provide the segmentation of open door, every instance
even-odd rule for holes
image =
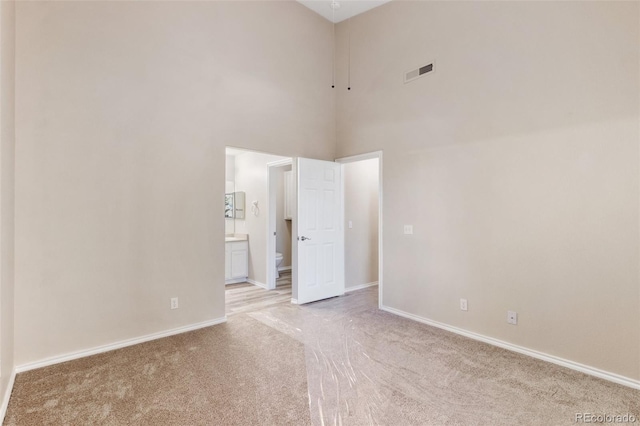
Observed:
[[[297,158],[297,241],[298,287],[297,302],[302,304],[337,296],[344,294],[344,233],[342,221],[343,210],[341,165],[337,163],[303,158]]]

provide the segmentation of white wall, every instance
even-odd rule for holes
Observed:
[[[338,157],[379,150],[384,150],[384,304],[399,310],[631,378],[640,380],[639,190],[639,2],[391,2],[351,20],[351,92],[346,91],[347,22],[337,25],[339,64],[337,100]],[[436,73],[403,85],[403,72],[435,59]],[[517,327],[506,323],[506,310],[519,312]],[[414,225],[414,236],[403,236],[403,224]],[[469,312],[459,310],[459,298],[468,298]]]
[[[15,2],[0,2],[0,347],[0,402],[4,396],[14,367],[14,171],[15,130],[14,123],[14,101],[15,31]]]
[[[379,160],[376,158],[343,164],[345,225],[345,288],[378,282],[378,242]],[[350,220],[352,224],[352,228],[347,227]]]
[[[254,152],[250,152],[236,156],[235,167],[235,177],[236,191],[245,191],[246,203],[246,220],[235,220],[236,233],[249,234],[249,279],[256,281],[267,286],[266,263],[268,219],[267,203],[268,195],[267,163],[273,162],[285,159],[286,157],[277,156]],[[251,212],[252,201],[258,201],[259,212],[257,216]]]
[[[226,145],[325,159],[334,158],[334,93],[331,89],[332,25],[296,2],[21,2],[17,5],[16,86],[16,269],[15,317],[16,363],[22,365],[66,353],[217,318],[224,317],[224,189]],[[170,297],[180,297],[180,310],[169,310]]]
[[[225,166],[225,193],[230,193],[235,192],[235,155],[226,155]],[[235,233],[235,220],[232,218],[225,218],[225,234],[231,234]]]

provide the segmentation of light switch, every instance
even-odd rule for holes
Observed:
[[[413,234],[413,226],[411,225],[404,225],[404,234],[410,235],[408,234]]]
[[[351,229],[353,228],[353,223],[352,221],[348,221],[348,228]]]

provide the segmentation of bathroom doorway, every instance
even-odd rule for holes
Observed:
[[[243,216],[234,219],[226,218],[226,242],[229,246],[231,265],[231,277],[233,281],[237,275],[244,275],[235,282],[226,281],[228,285],[251,284],[250,291],[265,290],[273,301],[279,289],[276,280],[278,273],[286,273],[290,270],[289,286],[290,301],[294,303],[305,303],[378,284],[379,303],[382,303],[382,154],[378,152],[338,159],[334,162],[285,157],[237,148],[227,152],[227,172],[226,193],[240,196],[241,204],[233,206],[236,211],[240,209]],[[325,249],[330,245],[335,248],[335,255],[330,262],[323,263],[321,256],[310,256],[312,246],[324,240],[298,228],[300,223],[311,224],[310,217],[328,217],[324,208],[307,208],[323,200],[302,203],[308,207],[299,212],[297,187],[302,164],[307,172],[313,163],[323,168],[320,180],[325,181],[331,177],[342,179],[343,171],[351,169],[352,163],[361,164],[373,159],[376,164],[372,167],[377,178],[373,191],[377,185],[376,205],[367,204],[366,219],[348,212],[350,217],[345,218],[345,207],[356,204],[356,213],[366,213],[357,196],[347,194],[344,189],[345,182],[340,183],[328,193],[338,194],[338,198],[333,199],[330,204],[335,215],[332,219],[341,238],[332,243],[322,243]],[[337,267],[329,276],[341,280],[341,291],[333,291],[336,294],[300,297],[300,275],[303,279],[303,286],[314,285],[306,282],[317,273],[321,273],[333,264]],[[364,237],[355,234],[365,228],[377,230],[364,238],[369,245],[365,248],[344,247],[344,237],[357,242]],[[374,272],[367,277],[344,279],[354,265]],[[314,265],[299,265],[301,256],[304,261],[319,259],[321,263]],[[250,297],[238,294],[236,300],[239,305]],[[237,259],[241,264],[246,259],[246,269],[234,268]],[[356,176],[360,174],[356,166],[353,173],[346,171],[347,175]],[[284,194],[286,185],[293,196],[288,198]],[[327,277],[318,276],[315,281],[325,283]],[[299,222],[299,214],[308,219]],[[244,244],[247,248],[244,254],[240,248]],[[289,181],[283,177],[284,173],[289,173]],[[277,257],[276,253],[282,253],[282,261]],[[278,187],[283,194],[278,198]],[[278,220],[278,209],[283,217]],[[321,254],[334,252],[326,249]],[[284,216],[287,209],[293,212]],[[318,230],[327,228],[324,223]],[[314,214],[320,211],[325,211],[322,215]],[[310,190],[304,194],[318,192]],[[283,247],[282,242],[291,244]],[[243,274],[232,272],[241,270]],[[227,302],[230,294],[227,290]],[[345,270],[345,263],[350,266]],[[245,292],[238,289],[237,293]]]
[[[283,258],[280,264],[284,270],[282,279],[277,283],[270,278],[270,270],[275,270],[276,263],[275,248],[271,250],[268,232],[271,217],[270,210],[274,207],[278,207],[278,213],[282,214],[283,207],[270,200],[268,165],[274,163],[280,166],[276,170],[281,181],[285,172],[290,173],[292,158],[227,146],[226,153],[225,199],[225,302],[227,315],[250,311],[275,303],[290,302],[292,298],[292,279],[287,269],[291,269],[291,236],[289,232],[289,247],[280,247]],[[280,231],[282,235],[291,230],[291,219],[287,222],[281,218],[284,227]],[[273,258],[269,263],[266,258]]]
[[[296,199],[291,157],[267,164],[268,200],[267,262],[267,288],[271,290],[276,289],[278,282],[283,283],[288,276],[288,282],[291,283],[291,273],[293,262],[293,219]]]

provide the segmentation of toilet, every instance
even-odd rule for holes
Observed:
[[[280,276],[278,269],[283,260],[283,256],[282,253],[276,252],[275,263],[276,261],[276,278],[279,278]]]

